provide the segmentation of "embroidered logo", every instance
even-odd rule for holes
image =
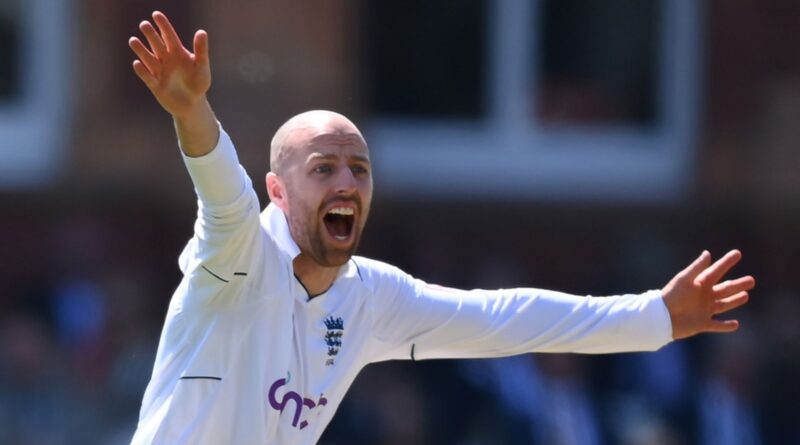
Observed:
[[[325,342],[328,347],[328,357],[325,363],[326,366],[330,366],[334,364],[337,355],[342,345],[343,325],[343,318],[330,316],[324,320],[327,331],[324,338]]]

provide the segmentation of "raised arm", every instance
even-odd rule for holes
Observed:
[[[240,164],[232,141],[218,123],[206,97],[211,81],[208,51],[208,37],[205,31],[197,31],[194,36],[192,53],[185,48],[166,16],[157,11],[152,14],[153,22],[143,20],[139,26],[146,43],[136,37],[129,38],[129,45],[138,58],[133,63],[133,69],[165,110],[172,115],[184,161],[198,197],[198,214],[192,239],[187,244],[179,258],[179,265],[186,278],[180,287],[187,290],[179,294],[188,301],[232,303],[242,293],[234,290],[246,281],[243,277],[254,276],[248,272],[258,268],[267,255],[260,240],[259,203],[250,179]],[[196,307],[207,307],[202,303]]]
[[[147,42],[147,46],[137,37],[130,37],[129,45],[139,59],[133,61],[133,70],[152,93],[161,106],[173,117],[178,138],[181,148],[187,156],[198,157],[207,154],[215,147],[219,138],[219,130],[216,119],[207,99],[206,94],[211,84],[211,77],[208,50],[208,34],[200,29],[194,35],[192,53],[184,47],[171,23],[163,13],[157,11],[151,14],[157,28],[147,20],[141,22],[139,27]]]

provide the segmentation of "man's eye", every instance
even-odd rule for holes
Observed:
[[[333,170],[332,169],[329,165],[321,165],[316,167],[313,171],[316,173],[324,174],[329,173]]]
[[[354,175],[363,175],[368,173],[368,171],[365,167],[361,166],[354,166],[350,168]]]

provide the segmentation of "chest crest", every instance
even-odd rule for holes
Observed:
[[[342,339],[344,331],[344,322],[342,318],[331,315],[323,320],[327,330],[325,334],[324,340],[328,348],[327,357],[325,364],[327,366],[332,366],[335,362],[337,356],[342,345]]]

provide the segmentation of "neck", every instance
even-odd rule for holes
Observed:
[[[308,293],[310,298],[320,295],[330,288],[338,274],[340,266],[330,267],[321,266],[314,261],[305,254],[302,253],[293,260],[294,273]]]

